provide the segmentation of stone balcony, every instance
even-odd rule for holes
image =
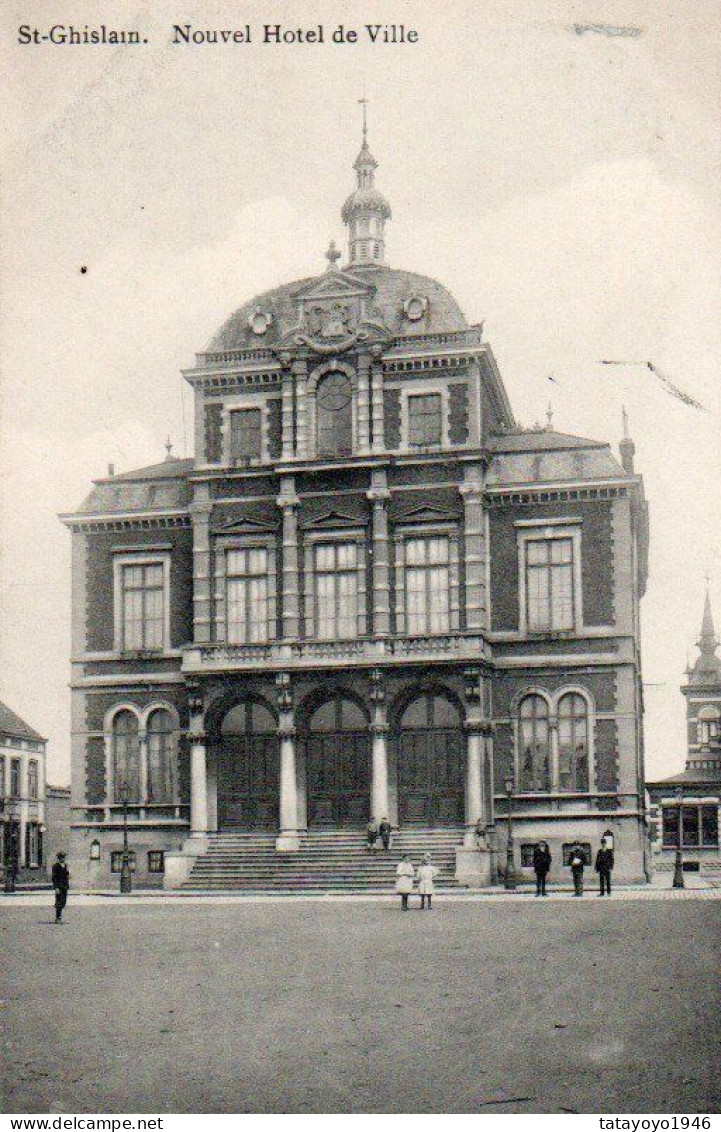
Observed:
[[[425,662],[478,662],[488,657],[488,645],[479,632],[454,631],[449,633],[419,636],[365,637],[349,640],[322,641],[314,640],[282,641],[254,644],[231,645],[223,643],[193,644],[184,649],[182,672],[188,675],[243,670],[338,668],[369,666],[391,663]]]

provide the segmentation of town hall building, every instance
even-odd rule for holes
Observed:
[[[64,517],[73,543],[73,762],[71,871],[76,884],[106,888],[119,868],[125,819],[136,883],[191,887],[210,859],[213,885],[241,885],[253,853],[262,845],[268,883],[321,843],[326,847],[326,882],[331,885],[335,846],[361,844],[368,819],[389,818],[396,846],[451,845],[456,883],[497,883],[505,865],[508,818],[511,812],[516,869],[527,874],[534,842],[545,837],[554,857],[551,882],[569,874],[563,865],[576,838],[591,851],[608,829],[615,835],[617,879],[637,882],[646,876],[639,603],[647,581],[648,513],[631,439],[623,437],[619,462],[606,443],[517,424],[490,345],[440,282],[387,264],[386,230],[392,209],[375,184],[377,167],[364,130],[352,192],[341,209],[348,236],[346,263],[331,243],[322,272],[251,298],[227,319],[183,376],[195,394],[195,455],[97,480],[78,512]]]

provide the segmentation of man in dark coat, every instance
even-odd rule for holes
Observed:
[[[539,841],[534,849],[533,856],[533,867],[536,877],[536,896],[543,896],[547,895],[546,888],[546,880],[550,867],[552,861],[552,857],[547,844],[545,841]]]
[[[55,893],[55,923],[62,923],[62,913],[66,905],[67,901],[70,880],[69,871],[65,862],[66,854],[60,851],[57,855],[57,859],[52,868],[52,882]]]
[[[571,868],[574,886],[574,896],[579,897],[583,896],[583,873],[586,862],[583,849],[577,841],[572,848],[569,858],[569,864]]]
[[[611,895],[611,873],[614,866],[614,853],[613,848],[609,847],[605,835],[596,856],[595,864],[595,868],[599,875],[600,890],[599,895]]]
[[[389,847],[391,834],[391,826],[386,816],[381,821],[378,828],[379,834],[381,838],[384,850],[388,851]]]

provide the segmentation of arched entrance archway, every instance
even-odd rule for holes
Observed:
[[[363,826],[370,818],[370,738],[367,719],[359,704],[339,693],[320,704],[310,715],[303,739],[306,763],[308,822],[309,826]]]
[[[213,741],[217,762],[218,828],[237,827],[245,829],[277,829],[279,819],[279,743],[275,718],[266,706],[256,702],[243,702],[230,709],[220,722],[217,734]]]
[[[464,737],[460,712],[451,700],[442,695],[425,693],[413,699],[406,707],[400,719],[397,739],[399,815],[400,823],[421,825],[460,824],[464,819]]]

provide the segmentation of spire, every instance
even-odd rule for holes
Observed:
[[[165,447],[166,451],[166,455],[165,460],[167,462],[173,460],[174,458],[172,454],[173,445],[170,438],[170,435],[168,435],[166,441]]]
[[[619,446],[621,458],[621,462],[625,472],[630,475],[634,475],[634,466],[635,444],[629,435],[628,426],[628,418],[625,406],[622,406],[622,439]]]
[[[709,580],[707,576],[706,592],[700,637],[697,643],[699,649],[702,657],[713,657],[719,644],[719,639],[716,637],[710,599]]]
[[[342,218],[348,229],[349,251],[349,261],[352,266],[383,265],[385,260],[384,225],[391,215],[390,207],[382,194],[374,187],[375,171],[378,165],[368,146],[367,100],[365,96],[357,101],[362,105],[362,141],[360,150],[353,165],[356,175],[356,188],[343,205]]]

